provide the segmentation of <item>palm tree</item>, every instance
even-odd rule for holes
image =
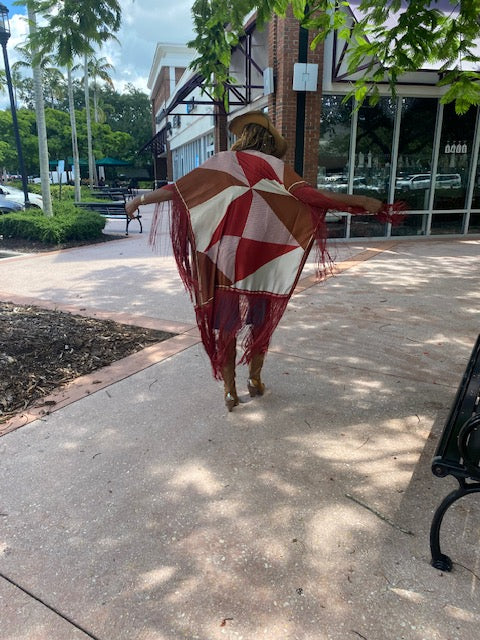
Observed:
[[[93,146],[91,122],[90,98],[89,93],[88,62],[88,56],[85,52],[84,59],[84,89],[85,97],[86,117],[87,139],[89,174],[89,184],[91,189],[97,181],[95,159],[93,153]]]
[[[67,93],[67,87],[65,78],[62,72],[56,68],[50,67],[42,70],[43,80],[43,87],[46,104],[53,108],[58,108],[59,106],[64,100]]]
[[[97,177],[95,161],[93,153],[93,147],[91,123],[89,88],[89,79],[93,74],[94,80],[94,104],[95,122],[98,122],[98,111],[96,101],[96,78],[99,74],[106,75],[111,84],[111,80],[106,72],[106,68],[114,68],[103,57],[101,62],[93,56],[89,58],[85,53],[84,60],[84,85],[86,112],[87,136],[89,167],[89,180],[91,188],[97,181]]]
[[[42,70],[39,64],[32,64],[32,68],[34,88],[39,152],[39,165],[40,171],[43,208],[45,215],[49,216],[53,215],[50,187],[49,172],[49,158],[45,116],[42,76]],[[30,34],[35,34],[37,29],[36,16],[32,3],[28,1],[27,8],[29,23],[29,30]]]
[[[49,105],[53,107],[58,104],[65,88],[65,80],[63,74],[55,65],[54,57],[51,55],[45,55],[38,61],[42,72],[43,89],[44,97],[48,92],[49,101]],[[25,45],[16,45],[15,50],[24,58],[19,60],[12,65],[12,71],[18,71],[21,69],[31,69],[33,66],[33,56],[31,50],[31,43],[30,41]],[[34,9],[30,8],[32,15],[29,14],[30,27],[34,23],[34,29],[36,29],[36,17]]]
[[[114,70],[114,66],[109,63],[105,57],[97,58],[92,56],[88,63],[88,75],[93,80],[92,84],[94,109],[94,120],[97,124],[100,120],[99,116],[98,95],[99,84],[98,79],[102,80],[106,84],[114,91],[114,84],[109,74],[109,71]]]
[[[95,43],[98,45],[109,39],[116,39],[111,32],[106,29],[109,28],[115,31],[119,29],[120,25],[120,8],[116,0],[107,0],[102,3],[94,1],[91,6],[92,9],[95,14],[91,24],[95,34]],[[88,54],[85,50],[84,57],[84,83],[86,114],[88,157],[89,167],[89,181],[91,188],[96,180],[96,169],[93,151],[89,90]],[[103,33],[99,30],[104,29]],[[115,4],[117,9],[113,8]]]
[[[53,216],[50,188],[49,173],[49,162],[48,147],[45,118],[42,76],[42,67],[46,66],[48,62],[47,57],[36,56],[36,51],[32,47],[32,36],[37,32],[36,15],[32,0],[26,0],[30,38],[25,47],[16,46],[17,50],[26,60],[16,62],[12,67],[15,90],[19,87],[22,96],[22,86],[33,81],[33,89],[37,127],[41,183],[44,215]],[[21,67],[27,67],[32,69],[33,80],[23,78],[20,71]]]
[[[53,54],[58,63],[67,70],[69,109],[70,113],[72,140],[72,149],[74,164],[75,200],[81,201],[78,143],[74,104],[72,72],[75,57],[94,54],[94,46],[99,46],[112,37],[114,32],[119,30],[121,18],[121,10],[117,0],[31,0],[40,14],[45,18],[46,24],[38,28],[34,40],[40,54]]]

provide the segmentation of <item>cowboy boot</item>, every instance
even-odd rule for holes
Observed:
[[[252,359],[249,365],[249,376],[247,384],[249,393],[251,397],[260,396],[264,394],[265,389],[265,385],[261,381],[261,373],[262,367],[264,362],[265,354],[255,354]]]
[[[238,406],[239,401],[236,389],[235,378],[236,345],[235,340],[228,348],[227,362],[221,370],[221,374],[224,382],[224,390],[225,404],[229,412],[231,412],[234,406]]]

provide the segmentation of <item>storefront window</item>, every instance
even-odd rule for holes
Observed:
[[[428,211],[429,203],[434,137],[437,118],[438,102],[435,98],[403,98],[399,142],[395,188],[395,200],[405,202],[409,211]],[[392,235],[425,235],[427,231],[427,214],[412,213],[407,215],[400,225],[392,228]]]
[[[322,189],[326,188],[336,190],[338,185],[347,181],[348,177],[348,161],[350,142],[352,102],[343,103],[343,96],[324,95],[322,99],[322,111],[320,131],[319,157],[317,181],[318,188]]]
[[[480,156],[477,160],[476,169],[474,180],[473,191],[473,196],[471,205],[472,209],[476,210],[480,210]],[[480,233],[480,213],[471,212],[468,233]]]
[[[359,109],[358,118],[353,184],[353,193],[374,197],[387,202],[391,164],[393,133],[396,109],[395,101],[391,98],[385,96],[374,107],[366,104]],[[370,216],[351,216],[351,237],[381,237],[385,235],[387,230],[386,224],[380,223]]]
[[[454,233],[462,233],[465,215],[454,210],[464,209],[465,205],[468,182],[476,115],[476,111],[472,109],[462,116],[456,114],[454,104],[445,104],[438,163],[438,169],[435,182],[434,210],[451,210],[452,214],[438,213],[433,212],[431,227],[431,234]]]
[[[470,216],[468,231],[468,233],[479,234],[480,232],[480,213],[478,213],[472,212]]]
[[[466,218],[465,210],[477,113],[472,108],[463,116],[456,115],[453,103],[444,106],[438,158],[433,158],[438,112],[438,98],[402,98],[398,143],[398,149],[394,149],[395,120],[398,102],[390,97],[384,97],[374,106],[364,104],[356,113],[352,113],[352,103],[343,103],[343,96],[323,96],[317,188],[343,193],[364,194],[387,202],[393,190],[395,201],[404,201],[408,212],[399,226],[390,227],[377,221],[371,216],[353,216],[329,213],[327,219],[330,236],[339,238],[358,237],[410,236],[464,233]],[[480,233],[480,161],[478,161],[468,233]],[[352,121],[357,124],[352,145]],[[435,177],[432,177],[432,166],[436,166]],[[354,154],[350,163],[349,154],[354,148]],[[395,185],[390,185],[394,174]]]
[[[348,162],[350,143],[352,102],[343,103],[343,96],[334,96],[324,95],[322,99],[322,112],[320,133],[319,158],[317,181],[318,188],[337,192],[342,191],[346,192],[348,187]],[[326,217],[329,230],[329,236],[339,238],[346,237],[347,223],[346,216],[330,214]]]

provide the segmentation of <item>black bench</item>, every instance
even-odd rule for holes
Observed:
[[[104,199],[116,201],[121,201],[126,202],[127,197],[132,197],[132,195],[127,188],[103,188],[99,189],[95,189],[91,191],[91,195],[96,198],[100,199]]]
[[[122,218],[127,222],[125,232],[128,237],[129,225],[132,220],[127,214],[125,210],[125,206],[124,202],[115,201],[113,202],[76,202],[75,206],[79,208],[88,210],[95,211],[105,218],[115,219]],[[140,234],[143,231],[141,219],[141,215],[137,214],[133,219],[138,221],[140,229]]]
[[[430,533],[430,543],[432,558],[431,564],[436,568],[445,571],[451,571],[452,565],[451,559],[442,553],[440,547],[440,529],[444,515],[449,507],[455,502],[464,496],[472,493],[480,492],[480,335],[475,344],[468,364],[457,392],[456,396],[432,461],[432,471],[435,476],[440,477],[451,475],[458,481],[459,487],[447,495],[436,510],[432,521]]]

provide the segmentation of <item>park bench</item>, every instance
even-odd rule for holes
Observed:
[[[103,199],[126,202],[127,197],[132,197],[132,195],[126,187],[110,188],[103,187],[101,188],[94,188],[91,192],[92,196],[99,199]]]
[[[451,571],[452,565],[451,559],[440,551],[440,528],[447,509],[455,502],[466,495],[480,491],[480,335],[474,347],[438,444],[432,463],[432,473],[439,478],[451,475],[458,481],[459,487],[448,494],[437,508],[432,521],[430,533],[430,543],[432,558],[431,564],[436,568],[445,571]]]
[[[123,218],[126,222],[126,227],[125,232],[128,237],[129,225],[132,220],[127,214],[125,210],[125,205],[123,201],[114,201],[112,202],[76,202],[75,206],[79,208],[88,210],[95,211],[105,218],[114,219]],[[143,231],[141,219],[141,215],[137,214],[133,219],[138,221],[140,229],[140,234]]]

